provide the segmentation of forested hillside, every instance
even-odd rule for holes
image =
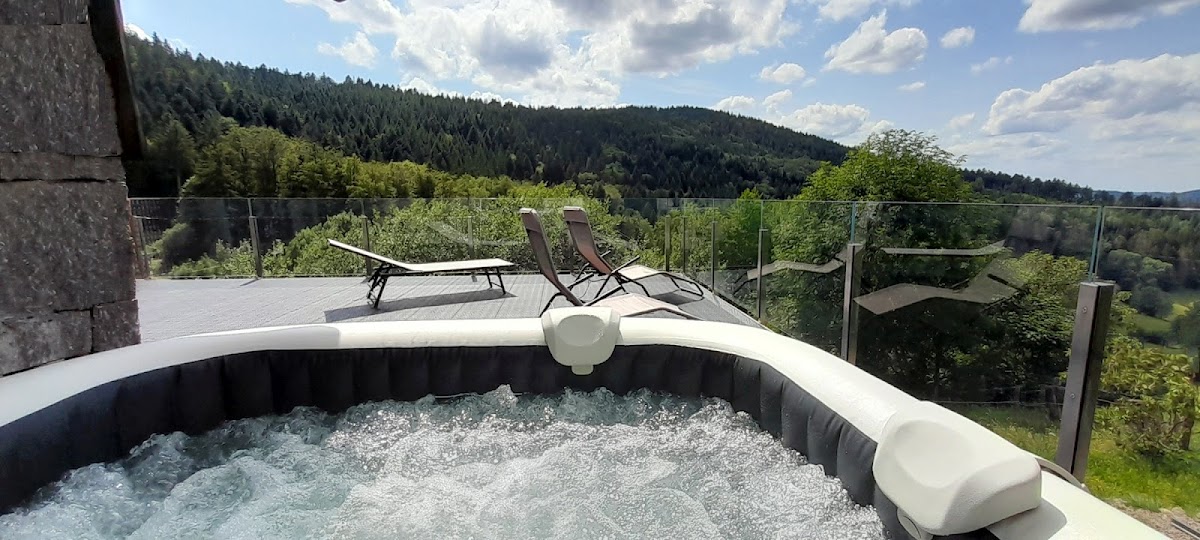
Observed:
[[[751,187],[778,197],[797,194],[805,178],[824,161],[841,162],[847,149],[840,144],[752,119],[699,108],[539,109],[459,98],[435,97],[360,80],[336,82],[322,76],[290,74],[266,67],[251,68],[173,51],[164,43],[129,38],[129,54],[145,131],[153,144],[176,118],[201,146],[215,139],[224,116],[243,126],[266,126],[372,162],[414,161],[445,172],[557,183],[575,179],[619,185],[626,196],[734,196]],[[170,195],[176,185],[156,178],[132,178],[135,195]]]
[[[167,43],[126,36],[135,87],[150,152],[147,161],[129,164],[132,196],[175,196],[203,159],[205,151],[233,126],[270,128],[291,139],[311,142],[322,148],[366,162],[414,162],[454,176],[490,177],[499,181],[572,182],[592,194],[609,193],[603,186],[617,186],[624,197],[733,197],[750,188],[770,198],[794,197],[823,161],[840,164],[849,149],[841,144],[755,119],[695,107],[587,109],[534,108],[459,98],[427,95],[361,80],[336,81],[310,74],[292,74],[264,66],[252,68],[171,49]],[[984,170],[964,170],[963,178],[987,198],[1009,202],[1059,201],[1071,203],[1176,206],[1180,203],[1158,194],[1115,194],[1064,182]],[[354,187],[329,183],[332,191],[304,193],[308,196],[343,196]],[[243,192],[255,196],[299,196],[282,192]]]

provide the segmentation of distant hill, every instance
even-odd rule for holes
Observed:
[[[753,119],[700,108],[631,107],[607,109],[536,108],[422,94],[360,80],[334,81],[329,78],[285,73],[265,66],[253,68],[174,51],[163,43],[129,38],[129,55],[145,131],[151,137],[169,118],[178,118],[202,143],[205,118],[220,114],[246,126],[267,126],[372,161],[410,160],[453,173],[508,177],[557,183],[589,174],[606,183],[620,185],[626,196],[736,197],[743,190],[757,187],[774,196],[793,196],[822,161],[841,162],[848,148],[834,142]]]
[[[1142,196],[1169,201],[1174,197],[1178,198],[1178,202],[1193,205],[1200,205],[1200,190],[1194,190],[1185,192],[1132,192],[1133,197]],[[1112,195],[1119,198],[1127,192],[1118,191],[1107,191]]]
[[[243,126],[266,126],[369,161],[411,161],[452,173],[542,181],[552,184],[569,181],[592,186],[617,185],[625,197],[734,197],[753,187],[769,197],[795,196],[822,161],[841,163],[849,149],[839,143],[751,118],[696,107],[583,109],[535,108],[455,97],[431,96],[359,79],[336,82],[324,76],[293,74],[264,66],[253,68],[173,50],[166,43],[127,36],[128,52],[145,132],[153,143],[171,121],[178,120],[201,148],[213,140],[225,117]],[[1017,202],[1041,199],[1078,203],[1108,203],[1120,196],[1060,181],[981,170],[964,172],[964,179],[989,198]],[[176,196],[177,179],[146,173],[155,167],[131,167],[129,187],[134,196]]]

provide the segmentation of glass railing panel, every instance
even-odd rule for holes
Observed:
[[[714,230],[718,230],[725,210],[734,201],[713,199],[686,199],[676,201],[660,215],[664,235],[670,233],[670,269],[710,288],[713,286],[713,278],[714,248],[720,245],[713,242]],[[664,237],[663,245],[667,246],[667,241]],[[666,266],[665,255],[662,265]]]
[[[762,215],[763,201],[746,199],[742,200],[717,200],[710,204],[720,211],[712,216],[716,221],[715,264],[715,278],[707,278],[704,282],[714,281],[711,287],[714,292],[746,313],[756,315],[756,293],[753,281],[748,279],[748,273],[756,268],[758,247],[758,230],[762,225]],[[699,231],[698,234],[712,236],[711,223],[708,223],[709,230]],[[702,264],[712,267],[712,260],[705,260]],[[712,259],[712,253],[702,255],[704,259]],[[700,228],[707,226],[702,222]]]
[[[766,201],[763,207],[763,225],[769,232],[763,239],[766,244],[763,267],[747,275],[758,278],[747,284],[747,288],[758,289],[760,280],[763,293],[763,322],[771,329],[836,354],[840,351],[842,327],[842,301],[846,267],[846,246],[851,240],[856,206],[852,203],[838,203],[791,201]]]
[[[857,223],[865,241],[860,290],[854,299],[859,312],[857,365],[918,398],[934,401],[978,418],[999,431],[1011,428],[1002,422],[1017,422],[1020,429],[1033,429],[1028,449],[1040,453],[1053,452],[1063,396],[1063,375],[1068,365],[1079,285],[1087,279],[1099,214],[1096,207],[1018,205],[916,204],[870,204]]]
[[[1200,401],[1200,267],[1200,209],[1138,208],[1105,207],[1096,260],[1098,279],[1115,283],[1117,291],[1101,383],[1103,405],[1096,415],[1099,429],[1089,457],[1094,462],[1112,462],[1114,457],[1149,470],[1145,475],[1164,476],[1163,490],[1178,491],[1197,482],[1197,467],[1149,468],[1147,464],[1195,463],[1200,443],[1196,436],[1197,405]],[[1101,497],[1127,497],[1136,488],[1099,484],[1097,491]],[[1103,478],[1110,473],[1104,468],[1091,468]]]
[[[1200,300],[1200,210],[1141,208],[1106,208],[1097,261],[1097,277],[1117,284],[1122,305],[1129,308],[1120,314],[1122,318],[1116,330],[1149,345],[1176,353],[1186,353],[1194,340],[1177,321],[1191,312]]]
[[[150,219],[141,219],[142,229],[148,231],[145,236],[149,239],[158,238],[145,245],[145,250],[152,276],[186,278],[255,277],[254,251],[251,236],[251,223],[247,217],[229,218],[195,218],[185,219],[181,217],[171,221]]]
[[[391,201],[381,210],[377,208],[371,210],[370,240],[373,251],[401,262],[425,263],[469,259],[474,248],[466,233],[475,208],[474,202],[469,199],[414,199],[403,201]]]

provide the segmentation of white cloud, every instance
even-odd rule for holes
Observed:
[[[778,45],[796,26],[783,17],[789,0],[684,0],[645,2],[638,0],[595,2],[584,0],[425,0],[359,0],[337,3],[326,0],[285,0],[290,3],[315,6],[325,11],[332,21],[354,24],[369,37],[385,36],[393,40],[392,55],[404,73],[434,81],[468,81],[484,90],[519,96],[522,102],[538,105],[598,106],[615,104],[620,94],[620,80],[630,72],[663,76]]]
[[[923,60],[928,43],[927,38],[921,30],[916,28],[902,28],[889,33],[885,30],[886,12],[882,13],[865,21],[844,41],[834,45],[824,54],[829,61],[825,69],[845,71],[855,73],[885,74],[912,67]]]
[[[864,130],[870,117],[870,112],[861,106],[852,104],[848,105],[825,104],[819,102],[793,112],[781,118],[778,123],[796,130],[831,138],[840,138],[853,135]]]
[[[1122,60],[1111,64],[1098,64],[1078,69],[1064,76],[1046,83],[1039,90],[1010,89],[1000,94],[993,103],[983,130],[993,135],[1029,132],[1046,132],[1059,131],[1076,124],[1089,124],[1088,132],[1101,134],[1128,131],[1128,126],[1137,125],[1132,135],[1161,136],[1195,134],[1188,126],[1200,119],[1200,53],[1187,56],[1163,55],[1155,58]]]
[[[1029,159],[1043,157],[1063,150],[1068,147],[1063,140],[1046,136],[1041,134],[1031,134],[1027,133],[992,137],[987,137],[953,143],[946,146],[946,150],[965,159],[970,163],[988,162],[997,158],[1009,161],[1019,159]]]
[[[821,18],[834,21],[839,21],[860,16],[866,13],[876,5],[894,5],[905,7],[915,5],[919,0],[810,0],[810,2],[818,5],[818,12]]]
[[[992,57],[981,63],[971,64],[970,69],[971,73],[977,75],[996,68],[1002,65],[1012,65],[1013,59],[1012,55],[1004,58],[996,57]]]
[[[767,108],[767,109],[772,111],[777,110],[780,105],[792,99],[793,95],[791,89],[785,89],[780,91],[779,91],[772,94],[763,99],[763,103]]]
[[[923,89],[926,87],[926,83],[923,81],[917,81],[910,83],[899,86],[898,90],[906,92],[915,92]]]
[[[806,77],[806,72],[804,68],[794,63],[783,63],[783,64],[764,67],[759,74],[759,79],[765,81],[773,82],[781,84],[790,84],[802,80]]]
[[[444,91],[433,84],[419,77],[413,77],[399,86],[403,89],[410,89],[423,94],[432,95],[455,95],[458,93]]]
[[[1019,23],[1019,30],[1026,32],[1037,32],[1061,30],[1095,30],[1133,27],[1152,15],[1167,16],[1176,14],[1192,6],[1200,4],[1200,0],[1025,0],[1029,6]]]
[[[739,95],[726,97],[713,106],[714,110],[733,111],[745,110],[754,106],[756,102],[755,98]]]
[[[125,23],[125,32],[133,35],[143,40],[150,40],[151,36],[140,27],[134,24],[130,23]]]
[[[969,127],[976,117],[976,113],[965,113],[951,118],[947,124],[947,128],[953,131],[961,131]]]
[[[973,43],[975,36],[975,30],[972,26],[953,28],[941,37],[940,42],[942,48],[950,49],[968,46]]]
[[[464,94],[461,92],[440,88],[433,84],[419,77],[413,77],[398,86],[402,89],[413,90],[420,93],[430,95],[438,95],[450,97],[460,97],[488,102],[515,103],[514,101],[495,93],[489,92],[474,91],[470,94]]]
[[[374,67],[379,50],[371,42],[365,32],[357,32],[354,37],[346,41],[340,47],[324,42],[318,44],[317,51],[322,54],[339,57],[350,64],[369,68]]]

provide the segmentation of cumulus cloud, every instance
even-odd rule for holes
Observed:
[[[809,0],[818,6],[818,13],[822,19],[837,21],[858,17],[866,13],[876,5],[893,5],[907,7],[916,4],[918,0]]]
[[[819,102],[792,112],[779,120],[782,125],[804,132],[831,138],[841,138],[853,135],[864,130],[870,117],[870,111],[856,104],[845,105],[829,104]]]
[[[923,89],[926,87],[926,83],[923,81],[917,81],[910,83],[899,86],[898,90],[906,92],[915,92]]]
[[[1039,158],[1062,150],[1067,147],[1064,140],[1040,134],[1026,134],[1019,134],[979,138],[947,145],[946,150],[965,159],[969,162],[977,162],[982,157],[986,163],[987,158],[1002,158],[1006,160]]]
[[[763,99],[763,103],[768,109],[773,111],[778,109],[779,106],[788,101],[790,101],[793,96],[791,89],[785,89],[772,94]]]
[[[751,97],[740,95],[726,97],[713,106],[713,109],[727,111],[739,111],[748,109],[752,107],[756,104],[756,100]]]
[[[763,67],[759,74],[760,80],[782,84],[790,84],[802,80],[806,77],[806,72],[804,68],[794,63],[784,63],[782,64]]]
[[[613,105],[620,94],[620,80],[629,72],[664,76],[776,45],[796,27],[783,17],[789,0],[685,0],[646,2],[635,0],[595,2],[588,0],[407,0],[357,0],[339,3],[322,0],[285,0],[290,3],[320,7],[333,21],[354,24],[369,37],[382,36],[395,41],[390,54],[407,74],[435,81],[467,81],[488,91],[521,96],[522,102],[538,105]]]
[[[844,41],[834,45],[824,54],[829,61],[825,69],[830,70],[838,70],[854,73],[886,74],[913,67],[923,59],[928,43],[926,36],[919,28],[901,28],[890,33],[885,29],[886,11],[865,21]]]
[[[133,35],[141,39],[146,40],[150,40],[151,36],[140,27],[134,24],[130,23],[125,23],[125,32]]]
[[[968,46],[973,43],[975,36],[975,28],[968,26],[953,29],[949,31],[941,37],[940,42],[942,48],[950,49],[964,47]]]
[[[960,131],[965,129],[970,126],[975,119],[976,115],[975,113],[968,113],[952,117],[947,124],[947,128],[953,131]]]
[[[996,68],[1002,65],[1011,65],[1013,61],[1013,56],[1008,56],[1004,58],[996,57],[991,57],[983,62],[970,65],[970,72],[976,75]]]
[[[322,54],[340,57],[349,64],[370,68],[374,66],[379,51],[370,41],[365,32],[357,32],[354,37],[346,41],[340,47],[324,42],[318,44],[317,51]]]
[[[403,89],[413,90],[420,93],[430,95],[439,95],[451,97],[460,97],[488,102],[515,103],[514,101],[492,92],[488,92],[474,91],[470,94],[464,94],[458,91],[441,88],[419,77],[413,77],[398,86]]]
[[[1187,56],[1164,55],[1150,59],[1128,59],[1109,64],[1098,64],[1078,69],[1064,76],[1046,83],[1039,90],[1011,89],[999,94],[991,108],[983,131],[995,135],[1031,132],[1055,132],[1080,123],[1094,124],[1090,130],[1099,133],[1121,131],[1122,126],[1137,125],[1136,133],[1155,135],[1186,134],[1189,125],[1200,118],[1200,53]]]
[[[1037,32],[1063,30],[1095,30],[1133,27],[1149,17],[1174,15],[1192,6],[1200,4],[1199,0],[1025,0],[1029,6],[1019,22],[1019,30],[1026,32]]]

